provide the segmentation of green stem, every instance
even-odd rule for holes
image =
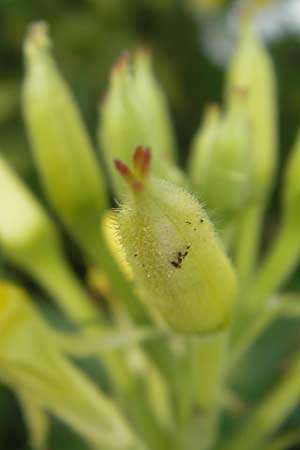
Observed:
[[[256,340],[261,333],[270,325],[272,321],[278,317],[278,309],[269,307],[271,308],[265,308],[261,313],[254,316],[240,316],[240,321],[236,327],[232,336],[231,343],[230,370],[232,372],[236,366],[236,364],[240,361],[247,351]]]
[[[300,440],[300,430],[298,429],[293,429],[295,430],[290,430],[274,439],[274,441],[269,444],[266,445],[263,450],[285,450],[296,447],[297,443],[299,446]]]
[[[70,319],[79,324],[97,320],[102,324],[105,320],[100,308],[93,304],[90,297],[85,291],[66,262],[60,248],[52,243],[48,245],[43,245],[36,249],[36,253],[32,257],[31,266],[28,271],[33,277],[53,298],[59,306],[66,314]]]
[[[231,370],[235,368],[236,363],[242,358],[251,345],[266,328],[275,320],[280,317],[293,318],[300,317],[300,297],[298,293],[286,293],[271,299],[262,311],[254,316],[248,316],[249,322],[249,326],[245,328],[245,332],[241,334],[239,340],[232,340]],[[245,321],[243,321],[243,326],[245,326]]]
[[[221,333],[210,337],[204,338],[192,338],[191,345],[191,352],[192,364],[191,369],[192,373],[191,388],[185,385],[185,389],[190,392],[189,405],[189,413],[187,418],[183,436],[183,448],[199,450],[208,450],[212,448],[218,435],[218,420],[221,398],[223,379],[224,381],[226,351],[227,347],[227,333]]]
[[[252,289],[251,289],[247,298],[246,308],[256,309],[261,307],[271,295],[274,292],[283,284],[290,275],[299,261],[300,249],[300,237],[298,228],[288,223],[283,223],[281,228],[273,245],[269,251],[258,272],[254,280]]]
[[[247,209],[243,214],[241,220],[239,236],[239,239],[237,243],[236,254],[236,265],[238,272],[242,287],[248,282],[254,270],[256,263],[258,254],[264,208],[261,204],[254,204]]]
[[[17,390],[21,386],[28,396],[38,399],[38,405],[44,410],[48,411],[65,422],[89,442],[93,446],[98,449],[117,450],[131,450],[137,442],[137,437],[132,432],[126,421],[119,412],[114,402],[104,395],[99,389],[74,367],[49,347],[46,352],[43,347],[43,358],[41,354],[38,363],[33,365],[31,361],[26,364],[7,364],[1,376],[8,385]],[[144,448],[142,444],[136,448]]]
[[[254,450],[261,448],[266,439],[270,437],[280,426],[297,405],[299,401],[300,389],[300,360],[298,354],[296,360],[284,376],[271,392],[245,420],[244,423],[230,440],[217,450]]]
[[[276,310],[268,309],[267,304],[268,300],[275,291],[279,289],[291,273],[299,261],[300,247],[300,243],[299,230],[288,223],[284,223],[273,245],[264,260],[256,276],[254,277],[252,286],[243,301],[238,321],[232,331],[232,343],[235,354],[234,359],[239,358],[247,350],[257,337],[277,316]]]

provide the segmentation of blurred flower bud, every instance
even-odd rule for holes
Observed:
[[[179,184],[184,184],[184,177],[175,164],[175,142],[164,96],[152,73],[150,56],[145,51],[141,51],[136,54],[132,67],[131,66],[128,53],[123,55],[112,70],[109,89],[100,107],[101,117],[99,129],[99,144],[108,168],[115,192],[120,196],[124,190],[125,184],[116,174],[113,164],[113,158],[121,158],[126,164],[130,162],[132,149],[139,145],[150,146],[153,150],[153,170],[156,175]]]
[[[157,145],[160,146],[161,157],[166,160],[175,161],[176,159],[176,145],[174,133],[170,117],[167,102],[163,90],[157,81],[153,72],[151,54],[146,49],[141,49],[136,52],[133,63],[133,75],[135,87],[138,95],[147,111],[147,118],[148,124],[156,124],[150,128],[152,128],[153,140],[157,140]]]
[[[120,238],[137,284],[147,295],[147,300],[174,330],[186,333],[208,334],[229,326],[235,293],[235,274],[225,254],[206,213],[199,203],[186,191],[168,182],[155,178],[149,173],[150,161],[150,150],[138,147],[133,158],[133,172],[121,161],[115,160],[116,167],[131,189],[119,213],[118,220]]]
[[[300,137],[298,134],[296,142],[288,159],[285,171],[283,188],[282,199],[283,207],[283,211],[285,219],[291,224],[295,224],[299,229],[300,223]]]
[[[47,35],[47,29],[45,23],[37,23],[32,26],[26,39],[24,48],[26,67],[26,74],[23,90],[23,108],[34,157],[45,191],[51,204],[71,233],[81,242],[89,242],[106,205],[106,196],[104,182],[89,138],[86,131],[70,90],[61,76],[52,57],[49,39]]]
[[[99,317],[100,313],[91,303],[88,297],[78,284],[64,261],[60,246],[59,238],[54,225],[41,206],[21,181],[0,157],[0,244],[9,260],[18,267],[32,277],[53,295],[55,299],[67,314],[76,321],[90,320],[95,317]]]
[[[32,404],[62,420],[85,438],[88,443],[99,448],[126,450],[134,448],[143,448],[137,446],[135,437],[118,411],[114,403],[109,399],[73,365],[65,358],[58,347],[54,332],[44,322],[25,293],[17,287],[1,282],[0,287],[0,355],[1,367],[0,380],[21,395],[23,399],[26,395],[28,408],[28,399],[32,398]]]
[[[54,226],[42,208],[35,200],[22,184],[22,183],[6,164],[0,157],[0,243],[11,260],[22,267],[27,266],[29,270],[34,261],[37,248],[49,245],[56,245],[56,241],[57,237]]]
[[[250,197],[251,165],[251,133],[245,105],[245,99],[244,94],[237,91],[235,97],[224,117],[220,117],[219,110],[213,106],[209,108],[202,126],[193,141],[189,168],[193,184],[200,197],[205,203],[208,209],[213,211],[224,220],[228,219],[245,207]]]
[[[265,198],[273,184],[277,160],[277,115],[275,82],[272,63],[268,54],[262,45],[256,38],[250,25],[246,23],[241,36],[241,40],[237,50],[229,67],[227,77],[227,99],[230,104],[232,97],[232,93],[236,87],[243,90],[247,93],[246,101],[251,125],[253,144],[253,176],[254,196],[259,199]]]

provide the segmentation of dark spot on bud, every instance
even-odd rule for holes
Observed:
[[[181,264],[177,261],[171,261],[171,264],[176,268],[181,268]]]
[[[204,219],[202,217],[200,220],[200,223],[203,223],[204,221]]]
[[[187,255],[188,255],[188,251],[191,245],[192,244],[188,244],[184,253],[183,253],[180,251],[178,251],[176,256],[177,256],[175,260],[171,261],[171,263],[174,267],[179,268],[181,268],[182,264],[182,263]]]
[[[191,222],[189,221],[185,221],[185,223],[191,225]]]

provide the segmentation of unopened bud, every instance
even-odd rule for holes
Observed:
[[[91,227],[95,227],[106,205],[105,185],[91,144],[73,97],[67,85],[61,76],[51,54],[50,42],[47,33],[46,24],[38,23],[31,27],[25,42],[26,77],[24,82],[23,99],[23,107],[34,157],[41,180],[49,201],[71,233],[80,241],[88,239]]]
[[[57,238],[54,226],[42,208],[0,156],[0,244],[9,258],[16,264],[22,267],[30,268],[35,262],[35,257],[39,248],[54,245],[55,246]]]
[[[251,26],[247,23],[242,31],[241,39],[237,50],[229,67],[227,77],[227,97],[229,104],[231,101],[232,93],[236,87],[243,90],[247,93],[246,100],[245,98],[251,124],[253,145],[253,178],[254,194],[257,199],[263,198],[268,194],[273,183],[277,160],[277,118],[276,93],[273,66],[269,56],[266,50],[255,36]]]
[[[245,207],[250,197],[251,165],[251,133],[243,96],[236,92],[236,98],[229,108],[226,114],[221,118],[217,109],[210,107],[206,116],[204,123],[193,142],[190,163],[190,171],[193,184],[200,197],[205,203],[208,209],[213,211],[224,220],[228,219]]]
[[[138,147],[133,158],[133,171],[119,161],[115,162],[116,167],[131,189],[119,213],[118,222],[120,237],[137,286],[144,291],[151,308],[155,308],[173,330],[186,333],[208,334],[227,327],[230,322],[235,292],[235,275],[230,263],[223,251],[222,246],[206,213],[199,203],[185,190],[170,183],[156,178],[149,172],[150,158],[150,151]]]
[[[0,244],[7,258],[20,269],[32,277],[52,295],[59,305],[73,320],[82,322],[100,316],[100,313],[90,302],[88,297],[73,275],[64,259],[60,244],[59,237],[54,224],[43,208],[17,176],[0,157]]]
[[[136,56],[132,65],[128,54],[123,55],[112,70],[109,89],[101,105],[101,118],[98,135],[100,148],[104,156],[115,192],[120,196],[124,190],[125,184],[116,174],[113,164],[113,159],[121,157],[125,164],[130,164],[132,149],[139,145],[151,146],[153,157],[153,171],[156,175],[179,184],[184,184],[184,177],[175,164],[175,142],[167,109],[166,101],[162,91],[152,73],[150,57],[147,53],[140,51]]]

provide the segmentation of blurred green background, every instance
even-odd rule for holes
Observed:
[[[65,77],[71,85],[94,140],[97,118],[97,105],[105,91],[110,70],[115,61],[124,50],[133,50],[140,46],[152,49],[156,73],[167,95],[180,149],[180,161],[183,166],[188,153],[189,143],[198,125],[205,105],[212,101],[222,102],[224,68],[234,45],[238,22],[237,1],[186,0],[0,0],[0,150],[38,195],[42,197],[30,154],[22,117],[19,97],[23,74],[22,41],[28,25],[36,20],[46,20],[49,24],[56,58]],[[300,108],[300,11],[298,0],[261,1],[265,9],[257,20],[257,28],[264,38],[273,58],[277,75],[281,155],[282,162],[294,139],[299,126]],[[299,323],[277,324],[264,337],[259,354],[254,351],[248,362],[252,379],[259,376],[261,381],[259,387],[249,386],[248,395],[255,398],[270,382],[266,367],[272,366],[280,355],[284,355],[292,344],[293,335],[299,338]],[[0,450],[27,450],[25,429],[18,406],[8,389],[0,388]],[[80,439],[60,424],[55,422],[49,449],[58,450],[73,450],[86,448]],[[271,230],[277,215],[277,200],[274,195],[268,226]],[[69,252],[75,266],[80,272],[80,259],[72,248]],[[9,273],[13,270],[4,265],[0,254],[0,273]],[[292,285],[300,287],[299,278],[296,273]],[[264,368],[256,364],[261,357],[264,361]],[[242,375],[240,383],[245,385],[245,379]],[[296,416],[293,421],[300,423]]]

